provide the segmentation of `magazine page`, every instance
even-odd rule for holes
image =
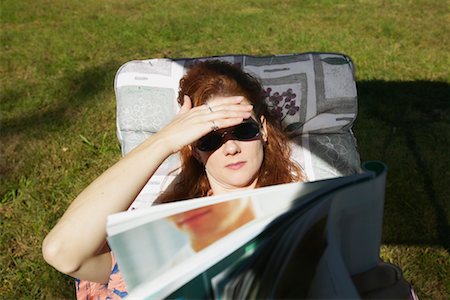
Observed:
[[[127,284],[128,289],[132,291],[136,286],[162,280],[164,274],[170,271],[180,274],[186,274],[184,280],[188,281],[211,266],[243,245],[251,239],[252,234],[238,235],[239,239],[226,242],[224,236],[243,225],[242,223],[237,223],[222,232],[217,233],[217,228],[221,228],[220,223],[228,224],[232,223],[233,218],[241,220],[239,213],[251,209],[253,216],[242,229],[251,228],[253,235],[260,233],[262,229],[261,224],[265,224],[274,216],[288,210],[293,200],[307,196],[312,200],[314,194],[333,189],[343,185],[367,178],[369,174],[362,174],[347,177],[308,183],[295,183],[233,193],[223,196],[216,196],[165,204],[143,209],[121,213],[111,216],[108,220],[108,240],[115,255]],[[221,241],[221,246],[213,247],[217,239]],[[184,284],[182,280],[174,284],[174,288]],[[200,260],[210,263],[201,268]],[[191,261],[191,266],[184,266],[187,261]],[[203,236],[203,243],[197,238]],[[199,261],[194,258],[201,257]],[[230,248],[224,252],[226,247]]]
[[[201,250],[245,224],[263,219],[272,214],[287,210],[291,200],[298,194],[299,184],[289,184],[289,185],[257,190],[231,194],[218,197],[209,197],[155,206],[127,212],[111,216],[108,220],[108,242],[116,257],[129,290],[141,283],[153,279],[166,270],[172,268],[188,259]]]

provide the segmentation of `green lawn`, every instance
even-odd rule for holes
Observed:
[[[376,159],[384,161],[389,167],[387,193],[385,207],[383,258],[401,266],[407,279],[412,283],[421,299],[447,299],[450,294],[449,218],[450,112],[450,43],[449,39],[450,17],[448,1],[379,0],[353,1],[324,0],[320,1],[223,1],[93,1],[39,1],[3,0],[0,4],[1,21],[0,134],[0,235],[1,299],[31,298],[74,298],[73,281],[49,267],[42,259],[40,248],[43,239],[73,198],[93,179],[121,156],[115,134],[115,103],[113,87],[114,75],[120,65],[130,60],[160,57],[185,57],[230,54],[248,54],[257,55],[313,51],[339,52],[349,54],[356,64],[360,107],[358,119],[354,127],[362,160]]]

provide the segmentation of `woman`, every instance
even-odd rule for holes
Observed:
[[[114,295],[115,282],[120,280],[115,276],[114,259],[106,244],[106,219],[108,215],[126,210],[140,191],[162,162],[173,153],[180,152],[182,163],[180,173],[166,191],[157,199],[156,203],[162,203],[210,195],[217,195],[233,191],[304,180],[304,176],[298,166],[290,160],[290,149],[277,121],[269,114],[263,98],[262,88],[256,79],[227,63],[216,61],[210,61],[193,66],[180,82],[180,88],[178,100],[181,106],[179,114],[165,127],[147,140],[110,168],[94,181],[74,200],[58,223],[47,236],[43,245],[43,254],[46,261],[60,271],[76,278],[103,284],[101,289],[106,290],[109,296]]]
[[[254,78],[229,64],[216,60],[195,65],[181,80],[178,101],[181,106],[179,114],[162,130],[148,139],[105,172],[93,182],[74,200],[58,223],[47,236],[43,244],[43,255],[47,262],[63,273],[84,280],[76,286],[79,298],[111,299],[126,296],[125,286],[106,242],[106,219],[108,215],[126,210],[162,162],[173,153],[180,152],[182,163],[180,173],[166,191],[157,199],[156,204],[210,195],[217,195],[233,191],[304,180],[304,176],[298,166],[290,160],[290,149],[277,121],[267,111],[260,84]],[[381,263],[378,267],[352,277],[361,296],[369,298],[414,299],[414,294],[398,268]],[[202,240],[202,230],[195,226],[185,227],[190,233],[191,245],[194,250],[199,250],[225,234],[232,226]],[[254,218],[246,213],[245,204],[242,212],[233,222],[235,228]],[[177,224],[183,228],[182,221]]]

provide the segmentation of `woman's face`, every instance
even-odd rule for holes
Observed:
[[[195,148],[193,150],[197,158],[205,167],[206,172],[213,194],[217,195],[239,189],[254,188],[257,182],[257,178],[264,156],[264,144],[267,139],[265,118],[261,117],[261,133],[260,137],[254,140],[246,141],[242,141],[230,139],[226,140],[217,150],[210,152],[201,151]]]

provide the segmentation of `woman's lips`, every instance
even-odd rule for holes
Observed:
[[[226,165],[226,168],[228,168],[232,170],[237,170],[241,168],[245,165],[246,162],[245,161],[241,161],[239,162],[233,163]]]
[[[211,211],[208,209],[199,209],[201,210],[196,210],[189,212],[181,214],[182,216],[176,220],[177,225],[180,226],[180,227],[189,223],[196,220],[209,213]]]

